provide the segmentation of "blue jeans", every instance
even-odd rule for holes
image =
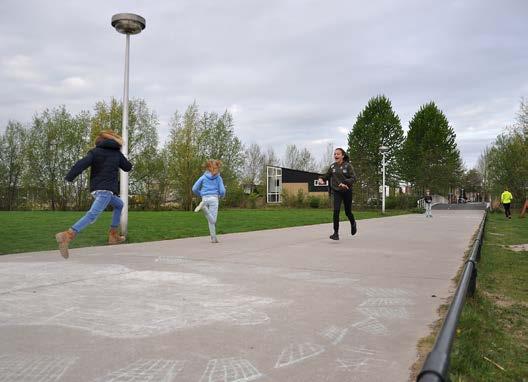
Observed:
[[[207,195],[202,197],[202,201],[204,205],[202,209],[206,218],[208,221],[209,229],[211,237],[214,238],[216,237],[216,228],[215,226],[217,218],[219,201],[218,196],[214,195]]]
[[[116,228],[119,226],[122,208],[123,208],[123,201],[117,196],[110,191],[104,190],[100,190],[93,193],[95,199],[87,213],[71,227],[76,233],[78,233],[90,224],[94,223],[99,216],[109,204],[115,209],[113,211],[111,227]]]

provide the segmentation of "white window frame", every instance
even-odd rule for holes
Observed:
[[[281,198],[282,188],[282,168],[274,166],[266,166],[267,168],[266,184],[267,198],[267,203],[272,204],[278,204],[282,202],[282,196]],[[275,185],[269,184],[271,179]]]

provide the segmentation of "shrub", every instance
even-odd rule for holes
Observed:
[[[294,203],[295,207],[300,208],[305,207],[305,195],[303,190],[301,189],[299,189],[296,196],[295,201]]]
[[[417,207],[417,203],[418,197],[410,195],[397,195],[399,196],[386,197],[385,203],[386,209],[398,209],[407,210],[412,209]]]
[[[321,204],[321,200],[319,197],[315,196],[310,196],[308,199],[309,206],[312,208],[319,208]]]

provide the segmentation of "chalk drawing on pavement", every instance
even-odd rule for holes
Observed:
[[[112,372],[94,381],[99,382],[156,382],[160,381],[167,382],[172,382],[179,372],[183,369],[185,361],[175,360],[153,359],[141,359],[121,369]]]
[[[12,354],[0,356],[0,382],[16,382],[20,381],[29,382],[51,382],[58,381],[70,366],[77,361],[78,357],[33,355],[19,354]]]
[[[351,325],[351,327],[356,329],[362,332],[369,334],[381,336],[385,336],[389,334],[387,327],[380,322],[375,318],[371,317],[367,317],[367,318],[357,322]]]
[[[279,368],[289,366],[306,360],[314,357],[324,352],[325,348],[321,345],[309,343],[304,343],[300,344],[291,344],[287,347],[283,349],[275,365],[275,368]]]
[[[261,377],[262,375],[248,360],[240,358],[226,358],[222,359],[214,359],[209,361],[205,371],[202,376],[199,382],[246,382],[253,381]]]
[[[347,328],[343,328],[335,326],[330,326],[321,332],[321,335],[329,340],[330,340],[333,345],[336,345],[341,342],[346,335],[349,329]]]
[[[238,284],[226,284],[213,277],[195,273],[159,271],[136,271],[123,267],[115,268],[111,265],[90,265],[83,269],[83,264],[69,263],[48,277],[41,276],[38,281],[39,287],[35,289],[14,290],[9,293],[0,294],[0,326],[15,325],[57,325],[90,331],[92,334],[116,338],[138,338],[165,334],[176,330],[207,325],[219,322],[223,322],[234,325],[256,325],[269,322],[269,318],[264,309],[284,303],[270,298],[243,294]],[[20,272],[15,272],[11,275],[0,271],[5,278],[0,278],[2,284],[11,281],[15,284]],[[70,267],[78,279],[71,282]],[[95,271],[96,277],[87,278],[85,275]],[[62,274],[67,282],[59,282]]]

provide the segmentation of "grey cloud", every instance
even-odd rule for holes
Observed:
[[[528,10],[528,3],[521,1],[494,2],[413,0],[404,2],[296,1],[271,0],[267,2],[247,1],[159,1],[155,3],[146,0],[129,2],[98,0],[83,3],[58,0],[53,2],[4,0],[0,6],[4,21],[0,27],[0,130],[12,119],[28,122],[35,111],[64,104],[73,112],[91,108],[97,100],[122,97],[124,38],[110,27],[110,15],[120,12],[137,12],[147,18],[147,30],[131,39],[131,70],[130,97],[143,97],[165,123],[160,124],[162,140],[167,136],[169,119],[176,110],[182,111],[196,99],[202,110],[222,111],[235,107],[235,130],[245,143],[255,142],[275,147],[279,153],[289,142],[310,148],[317,158],[323,153],[325,139],[346,147],[346,135],[341,128],[351,129],[357,115],[372,95],[385,94],[390,98],[404,128],[421,105],[432,100],[443,110],[457,134],[460,149],[467,164],[471,167],[487,142],[513,121],[520,97],[528,91],[528,82],[523,74],[528,63],[525,39],[527,29],[524,17]]]

